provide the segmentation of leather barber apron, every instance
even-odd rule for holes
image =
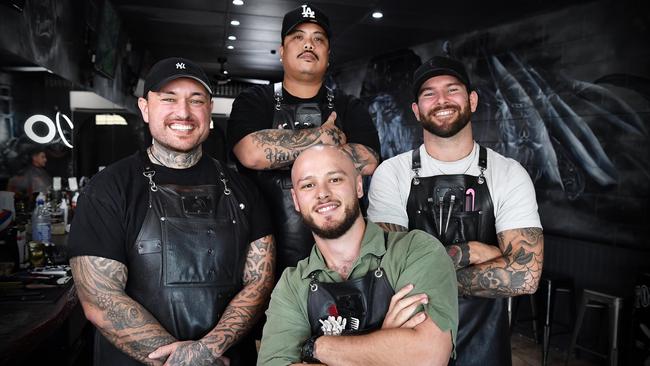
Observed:
[[[382,324],[389,307],[391,298],[394,294],[394,290],[388,281],[381,264],[382,256],[376,269],[357,279],[340,282],[328,283],[318,281],[319,270],[310,273],[310,289],[308,295],[308,313],[312,335],[324,335],[324,329],[321,320],[325,321],[331,316],[346,319],[345,326],[342,330],[346,334],[365,332],[380,328]]]
[[[409,230],[418,229],[428,232],[438,238],[444,246],[475,240],[491,245],[498,246],[493,205],[483,172],[487,169],[487,150],[480,146],[479,155],[479,168],[481,173],[478,177],[463,174],[422,177],[418,174],[421,167],[420,152],[419,148],[414,150],[412,156],[412,169],[415,173],[407,202],[407,212],[409,219]],[[471,296],[459,296],[459,324],[456,347],[456,360],[451,360],[450,365],[466,366],[470,365],[493,366],[511,366],[511,356],[507,312],[507,300],[503,298],[494,299]]]
[[[290,168],[283,169],[256,171],[255,178],[258,185],[269,205],[275,233],[277,255],[276,278],[279,278],[285,268],[295,266],[297,262],[309,256],[314,240],[310,229],[304,224],[300,215],[295,209],[290,190],[292,186]],[[327,105],[321,105],[317,103],[287,104],[282,103],[282,84],[277,82],[274,86],[274,96],[276,103],[272,128],[293,129],[303,129],[319,127],[329,116],[334,110],[334,95],[332,90],[327,87]],[[323,109],[327,113],[322,113]]]
[[[215,327],[227,305],[243,286],[242,275],[246,256],[248,223],[242,211],[243,204],[236,198],[242,193],[231,185],[219,163],[214,161],[221,182],[217,185],[185,186],[165,185],[156,185],[154,181],[155,172],[146,158],[144,173],[149,183],[149,209],[133,247],[129,248],[127,256],[129,269],[126,293],[147,309],[170,334],[179,340],[198,340]],[[107,341],[100,333],[96,331],[95,364],[108,365],[135,365],[139,363],[120,351]],[[240,359],[243,355],[236,347],[244,347],[243,341],[225,353],[231,360],[231,365],[248,364]]]

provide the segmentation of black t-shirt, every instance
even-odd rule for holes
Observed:
[[[68,256],[96,256],[112,259],[127,264],[127,249],[133,245],[140,231],[148,208],[149,196],[149,181],[143,174],[143,162],[144,156],[140,153],[136,153],[111,165],[97,174],[83,190],[79,198],[68,240]],[[242,192],[246,192],[244,213],[250,224],[248,243],[273,233],[266,206],[255,185],[240,175],[231,171],[229,185],[238,185]],[[172,184],[184,186],[192,186],[210,184],[220,184],[217,170],[213,160],[204,155],[197,164],[187,169],[175,169],[149,164],[156,171],[153,180],[157,185]]]
[[[273,84],[268,85],[257,85],[242,91],[233,103],[231,114],[227,127],[227,136],[229,149],[233,148],[235,144],[248,134],[261,130],[272,128],[276,101],[274,97]],[[345,94],[336,89],[335,94],[335,110],[337,114],[336,125],[345,133],[348,143],[358,143],[371,148],[376,152],[380,154],[380,146],[378,134],[367,109],[359,99]],[[296,97],[292,95],[283,88],[283,104],[318,103],[324,103],[327,94],[326,89],[323,85],[315,97],[306,99]]]

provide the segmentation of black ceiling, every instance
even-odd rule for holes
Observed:
[[[111,0],[131,37],[150,51],[153,59],[171,56],[183,56],[197,61],[212,74],[218,73],[220,68],[218,58],[223,57],[227,58],[226,68],[232,76],[276,80],[280,78],[282,70],[278,54],[273,53],[279,46],[282,17],[286,12],[300,5],[298,1],[274,0],[244,0],[244,5],[236,7],[231,0]],[[318,0],[310,2],[329,16],[334,34],[331,43],[334,62],[339,64],[349,61],[376,55],[446,37],[518,20],[541,13],[560,9],[587,0],[523,0],[460,1],[365,0]],[[374,20],[371,15],[374,10],[381,10],[385,16],[380,20]],[[235,19],[241,22],[239,26],[230,26],[230,21]],[[237,41],[228,41],[229,34],[237,37]],[[229,45],[235,46],[232,50],[225,48]]]

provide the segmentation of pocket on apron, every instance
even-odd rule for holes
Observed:
[[[242,274],[235,274],[233,263],[239,263],[239,253],[237,249],[233,220],[222,218],[174,218],[166,217],[162,226],[163,242],[165,246],[163,253],[163,275],[165,285],[201,285],[208,284],[214,286],[234,286],[237,282],[236,276]]]

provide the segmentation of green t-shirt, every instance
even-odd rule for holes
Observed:
[[[349,279],[362,278],[367,272],[377,269],[379,258],[383,256],[382,264],[390,284],[396,292],[411,282],[415,286],[411,294],[426,293],[430,301],[425,306],[426,312],[442,331],[451,330],[454,344],[458,325],[458,307],[456,274],[452,262],[441,243],[434,237],[420,230],[416,230],[406,233],[390,233],[386,247],[382,228],[371,222],[367,222],[359,258],[355,261]],[[258,365],[286,365],[300,361],[300,346],[311,335],[307,306],[310,279],[308,274],[320,269],[319,282],[342,282],[339,273],[327,268],[323,257],[315,244],[309,257],[298,262],[297,267],[287,268],[283,273],[271,296],[258,359]]]

